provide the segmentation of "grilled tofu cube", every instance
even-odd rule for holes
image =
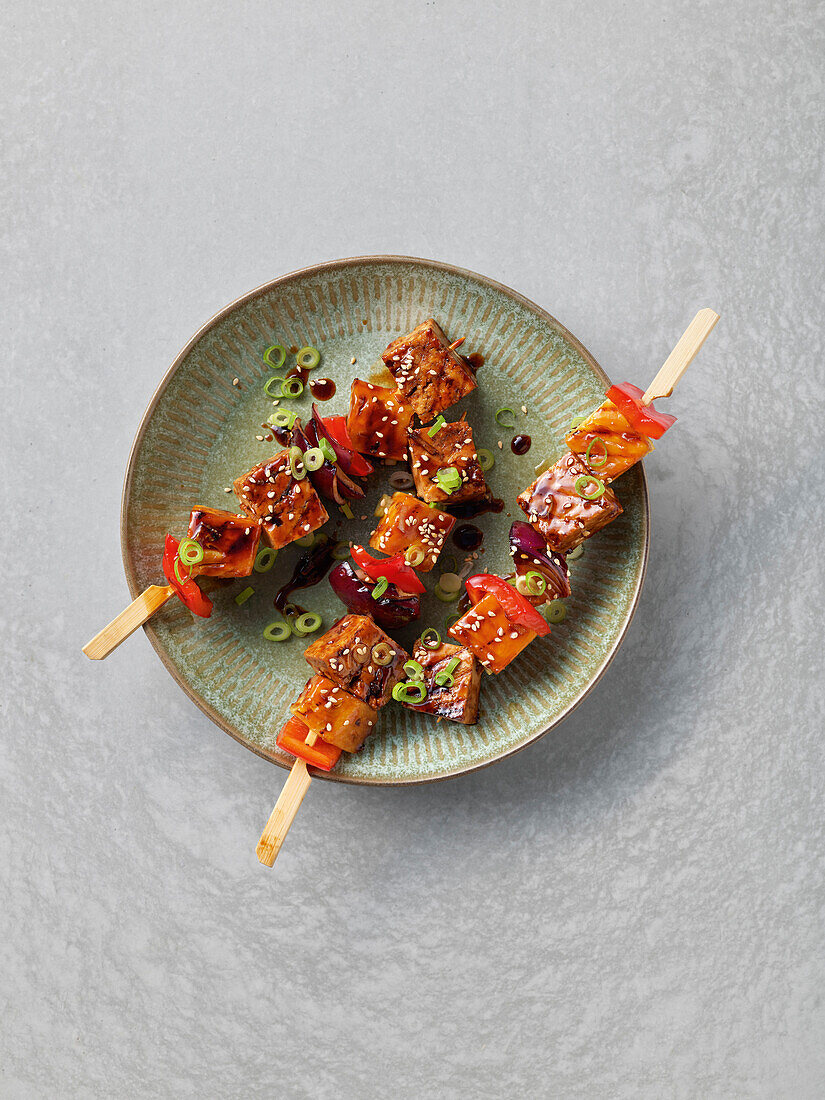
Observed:
[[[227,511],[207,508],[197,508],[191,512],[188,536],[198,542],[204,550],[204,559],[193,571],[197,575],[231,577],[246,577],[252,572],[261,534],[260,521],[243,515],[237,515]]]
[[[433,568],[443,547],[445,538],[456,522],[454,517],[436,508],[432,508],[410,495],[402,492],[395,492],[390,504],[371,536],[369,546],[390,555],[418,548],[424,555],[423,561],[418,562],[415,555],[409,555],[408,559],[416,570],[427,572]]]
[[[477,385],[474,374],[465,359],[449,348],[445,335],[434,319],[430,318],[418,326],[413,331],[390,344],[382,355],[383,361],[395,379],[397,387],[422,422],[426,423],[474,390]]]
[[[620,515],[623,510],[611,489],[607,487],[602,495],[592,500],[585,499],[574,487],[579,476],[592,477],[583,462],[576,456],[568,453],[546,471],[516,499],[530,522],[542,535],[550,548],[559,552],[567,553]]]
[[[427,698],[421,705],[405,704],[409,709],[440,716],[461,724],[475,724],[478,718],[478,708],[481,673],[480,665],[468,648],[444,643],[434,651],[418,642],[414,647],[413,658],[424,668],[424,680],[427,690]],[[459,659],[459,665],[452,671],[453,686],[440,686],[435,681],[436,674],[446,670],[450,659]]]
[[[314,671],[333,681],[350,693],[377,710],[384,706],[390,701],[394,685],[404,679],[403,665],[408,658],[406,652],[366,615],[347,614],[306,649],[304,656]],[[378,646],[383,647],[383,653],[379,653],[380,658],[391,657],[389,663],[378,663],[373,657],[373,650]]]
[[[613,402],[607,399],[585,420],[568,434],[565,440],[570,451],[578,456],[590,471],[606,483],[610,482],[628,469],[653,449],[653,445],[647,437],[634,430]],[[590,447],[590,461],[584,457]]]
[[[309,478],[295,479],[291,473],[289,452],[284,450],[271,459],[262,463],[234,481],[234,491],[239,500],[241,511],[251,517],[261,520],[264,537],[272,548],[279,549],[315,531],[328,521],[329,516]]]
[[[483,498],[489,494],[484,475],[479,463],[471,427],[463,419],[443,425],[434,435],[430,436],[430,426],[408,431],[411,466],[417,495],[426,501],[439,503],[446,502],[455,503]],[[442,488],[436,478],[438,471],[447,468],[456,469],[461,477],[461,487],[451,493]]]
[[[378,716],[377,711],[323,675],[315,675],[308,681],[296,702],[290,708],[293,715],[305,723],[310,731],[329,743],[351,753],[356,752],[373,730]]]
[[[489,674],[499,674],[537,635],[529,628],[510,622],[501,605],[493,595],[488,594],[472,607],[447,632],[461,645],[469,649],[477,658]]]
[[[375,457],[402,459],[406,457],[407,441],[407,430],[414,414],[412,406],[403,402],[401,392],[356,379],[352,382],[347,427],[349,436],[359,453]]]

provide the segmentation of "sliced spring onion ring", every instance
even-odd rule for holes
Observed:
[[[311,533],[307,535],[295,540],[295,544],[304,548],[310,548],[314,546],[316,541],[316,537],[314,533]]]
[[[175,576],[180,584],[184,585],[189,578],[189,576],[185,577],[182,577],[179,570],[179,565],[182,564],[178,556],[176,554],[174,561],[174,572]]]
[[[332,555],[335,560],[340,561],[346,560],[350,555],[350,543],[338,543],[333,550]]]
[[[409,660],[404,663],[403,668],[405,673],[411,681],[418,681],[423,679],[424,674],[424,670],[420,663],[414,660]]]
[[[386,592],[389,585],[387,578],[381,575],[376,582],[371,594],[373,599],[377,599]]]
[[[389,482],[392,488],[401,491],[411,488],[414,483],[414,479],[408,471],[396,471],[390,475]]]
[[[444,622],[445,629],[449,631],[453,625],[463,617],[462,615],[457,613],[445,617]]]
[[[595,500],[602,496],[605,491],[605,484],[599,479],[590,475],[583,475],[578,477],[573,485],[578,495],[587,500]],[[594,486],[594,492],[587,492],[588,486]]]
[[[442,590],[446,592],[456,593],[460,591],[462,580],[455,572],[444,572],[440,575],[438,583]]]
[[[202,546],[197,540],[187,537],[180,542],[178,550],[178,556],[184,565],[188,567],[199,564],[204,559],[204,551]]]
[[[490,470],[495,464],[495,458],[491,451],[485,448],[479,448],[477,452],[477,458],[480,466],[483,472]]]
[[[403,703],[411,703],[415,705],[419,705],[425,701],[427,696],[427,690],[425,684],[421,681],[416,681],[412,682],[403,682],[395,685],[392,694],[395,701]]]
[[[289,410],[283,409],[278,409],[270,416],[269,421],[271,425],[279,427],[292,428],[297,418],[297,414]]]
[[[268,378],[263,387],[266,394],[273,399],[282,396],[282,385],[285,380],[284,376],[278,375],[273,375]],[[273,389],[276,385],[278,389]]]
[[[298,351],[296,356],[298,365],[302,368],[310,371],[319,365],[321,357],[320,353],[315,347],[309,346],[305,346]]]
[[[414,545],[407,548],[404,553],[404,557],[407,564],[414,568],[421,564],[425,560],[426,554],[422,547]]]
[[[460,659],[455,657],[450,659],[445,668],[437,673],[434,679],[437,686],[442,687],[451,687],[454,683],[454,678],[453,674],[460,664]]]
[[[515,427],[515,413],[510,407],[501,407],[496,412],[494,418],[496,423],[501,427],[511,429]],[[510,422],[505,421],[505,417],[510,418]]]
[[[329,441],[323,436],[318,443],[318,447],[323,454],[326,460],[333,464],[336,464],[338,460],[335,452]]]
[[[320,447],[314,447],[307,450],[304,454],[304,462],[308,471],[313,472],[319,469],[323,466],[326,460],[324,452]]]
[[[297,446],[291,446],[289,449],[289,454],[290,470],[293,478],[297,480],[302,480],[306,475],[307,471],[303,460],[304,456],[302,450]]]
[[[385,667],[391,664],[395,656],[395,652],[389,644],[385,642],[379,642],[372,648],[371,655],[372,661],[377,665],[381,667]]]
[[[278,370],[282,368],[286,360],[287,352],[285,347],[279,344],[275,344],[268,347],[263,354],[263,359],[271,369]]]
[[[418,640],[426,649],[435,650],[439,648],[441,644],[441,637],[438,631],[434,627],[427,627]]]
[[[283,380],[281,386],[281,393],[283,397],[290,399],[295,399],[301,396],[304,391],[304,385],[300,378],[296,376],[291,376]]]
[[[608,453],[606,445],[600,437],[594,436],[590,442],[585,452],[584,457],[585,464],[593,468],[599,468],[605,465],[608,460]],[[597,443],[602,447],[604,452],[602,456],[591,457],[591,451],[593,447]]]
[[[344,502],[344,503],[340,505],[340,509],[346,518],[352,520],[354,516],[350,507],[348,503]]]
[[[537,571],[531,571],[526,574],[520,575],[516,578],[515,585],[517,591],[523,595],[527,595],[537,597],[542,596],[546,590],[547,584],[546,579]]]
[[[322,624],[322,617],[316,612],[304,612],[293,622],[292,627],[295,633],[299,635],[307,635],[316,632]]]
[[[456,467],[443,467],[436,472],[435,479],[441,489],[447,494],[451,494],[460,489],[462,482],[461,474]]]
[[[577,429],[582,423],[588,419],[588,415],[584,415],[580,416],[575,416],[571,419],[570,424],[570,429],[573,430]]]
[[[581,557],[584,552],[584,547],[582,543],[565,555],[567,561],[573,561]]]
[[[236,605],[240,606],[246,603],[254,593],[254,588],[249,586],[245,588],[234,597]]]
[[[269,571],[273,566],[278,554],[277,550],[271,547],[266,546],[260,550],[256,556],[255,562],[253,566],[254,571],[258,573],[263,573]]]
[[[549,602],[546,609],[546,617],[548,621],[553,624],[561,623],[566,617],[567,609],[563,600],[557,599]]]
[[[432,438],[447,424],[442,414],[439,414],[433,424],[428,430],[428,436]]]
[[[282,621],[276,621],[269,624],[263,631],[263,635],[267,640],[275,642],[283,642],[287,640],[292,636],[292,632],[288,624]]]

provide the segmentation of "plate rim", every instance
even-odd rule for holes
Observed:
[[[128,587],[133,600],[139,593],[135,567],[130,555],[127,537],[127,519],[133,490],[137,457],[153,415],[173,376],[192,349],[204,335],[233,311],[279,286],[297,278],[360,265],[406,263],[477,281],[536,313],[567,340],[607,385],[611,381],[595,358],[567,328],[545,309],[513,288],[472,270],[444,262],[406,255],[381,254],[347,257],[324,261],[293,270],[268,281],[241,295],[220,309],[199,327],[177,354],[159,382],[142,416],[130,449],[121,496],[120,523],[121,554]],[[449,780],[487,768],[533,745],[561,723],[588,697],[609,667],[625,637],[637,609],[648,566],[651,532],[650,500],[643,460],[639,465],[641,476],[644,535],[640,567],[628,610],[601,668],[583,692],[546,726],[523,743],[503,751],[489,760],[467,766],[460,766],[432,776],[393,779],[346,775],[309,768],[313,777],[346,784],[370,787],[414,786]],[[176,683],[204,714],[233,739],[266,761],[288,771],[290,766],[244,736],[179,675],[177,668],[150,621],[142,627],[153,648]]]

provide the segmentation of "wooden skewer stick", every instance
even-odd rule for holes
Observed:
[[[705,308],[698,312],[681,337],[641,399],[644,405],[648,405],[656,399],[670,396],[674,388],[693,360],[719,319],[719,315],[711,309]]]
[[[162,606],[174,595],[174,589],[170,586],[161,586],[151,585],[125,609],[83,647],[83,651],[91,660],[101,660],[106,657],[142,625]]]
[[[272,867],[312,780],[308,772],[306,762],[297,757],[285,784],[262,833],[256,849],[257,858],[265,866]],[[317,739],[317,734],[311,732],[306,739],[306,744],[313,745]]]

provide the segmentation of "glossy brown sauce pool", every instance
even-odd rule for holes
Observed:
[[[322,401],[328,401],[336,394],[336,385],[332,379],[324,378],[318,378],[310,380],[309,387],[310,393],[315,400]]]
[[[471,370],[475,373],[482,367],[485,361],[484,356],[478,352],[474,352],[464,358]]]
[[[299,378],[303,385],[306,386],[309,375],[309,371],[305,368],[304,368],[297,365],[287,370],[286,378],[295,377]]]
[[[471,605],[469,595],[465,589],[458,601],[455,614],[462,616],[468,611]]]
[[[484,536],[480,528],[471,523],[465,523],[457,526],[452,534],[452,539],[455,545],[463,551],[467,552],[476,550],[481,546]]]
[[[291,604],[295,609],[295,614],[302,614],[304,609],[290,600],[291,594],[296,590],[314,586],[324,579],[335,562],[333,555],[338,542],[327,536],[320,536],[317,544],[301,556],[296,563],[289,581],[280,588],[276,594],[274,601],[275,608],[283,614],[286,607]]]
[[[514,454],[519,455],[525,455],[530,449],[532,441],[530,436],[525,434],[515,435],[511,442],[511,449]]]
[[[490,497],[481,500],[467,501],[454,504],[445,503],[440,506],[445,511],[457,518],[470,519],[487,512],[502,513],[504,506],[504,500]]]

